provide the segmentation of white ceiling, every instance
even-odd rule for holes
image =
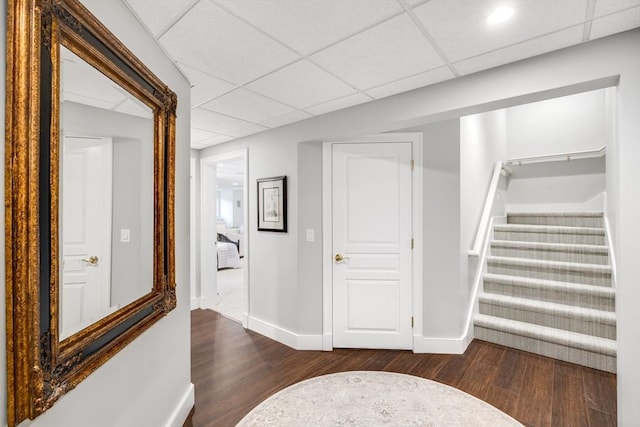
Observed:
[[[153,111],[135,97],[119,86],[99,71],[90,65],[65,47],[61,45],[61,101],[78,103],[125,114],[138,116],[149,119],[153,119]]]
[[[620,32],[640,26],[640,0],[176,0],[125,0],[132,11],[173,59],[192,84],[192,148],[199,149],[311,117],[414,89]],[[498,6],[512,6],[514,13],[512,19],[496,25],[487,24],[487,18]]]

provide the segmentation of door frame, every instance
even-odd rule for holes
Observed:
[[[245,239],[244,258],[243,313],[242,326],[248,328],[249,304],[250,293],[249,288],[250,243],[250,227],[248,227],[249,209],[249,155],[248,148],[243,148],[200,158],[200,213],[199,242],[197,243],[200,247],[199,265],[200,273],[200,307],[204,309],[212,309],[218,303],[217,290],[217,274],[211,274],[207,271],[207,267],[212,265],[211,260],[206,258],[211,251],[207,250],[206,243],[217,239],[217,233],[215,221],[206,222],[210,214],[215,219],[216,188],[217,188],[215,164],[233,158],[242,157],[244,166],[243,207],[243,213],[245,220]],[[208,279],[213,286],[204,286]]]
[[[323,243],[322,247],[323,261],[323,329],[322,346],[324,351],[331,351],[333,347],[333,252],[332,231],[333,227],[332,218],[333,209],[332,174],[332,147],[336,144],[409,142],[412,147],[412,157],[414,161],[411,196],[412,204],[412,234],[414,241],[414,247],[412,253],[412,270],[411,274],[412,306],[414,322],[412,347],[415,352],[416,344],[416,338],[422,337],[423,302],[422,257],[423,249],[422,234],[422,222],[423,200],[422,182],[423,178],[422,167],[423,135],[418,131],[408,133],[390,133],[360,137],[352,140],[328,141],[323,143],[322,176],[322,189]]]

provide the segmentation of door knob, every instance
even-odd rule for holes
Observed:
[[[99,260],[100,259],[96,256],[92,256],[87,260],[88,259],[83,259],[81,260],[91,265],[97,265]]]
[[[335,255],[335,261],[338,263],[349,259],[349,257],[346,257],[339,253]]]

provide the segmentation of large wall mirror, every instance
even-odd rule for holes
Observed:
[[[174,151],[176,96],[76,0],[9,0],[7,33],[6,220],[8,405],[9,427],[38,416],[123,347],[175,307],[174,258]]]

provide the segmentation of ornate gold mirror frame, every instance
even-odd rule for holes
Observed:
[[[15,426],[23,420],[37,417],[117,352],[175,307],[174,238],[174,154],[176,95],[145,66],[77,0],[9,0],[7,29],[6,160],[5,198],[7,342],[8,410],[8,426]],[[60,238],[59,234],[60,164],[60,48],[62,44],[153,111],[153,186],[154,196],[153,219],[153,282],[148,293],[67,338],[60,340]]]

